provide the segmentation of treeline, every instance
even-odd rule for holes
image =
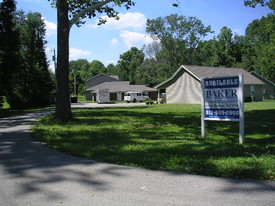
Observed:
[[[208,40],[204,40],[208,35],[213,33],[210,26],[205,26],[202,21],[194,17],[187,17],[176,14],[147,20],[146,31],[155,41],[152,44],[144,46],[141,50],[133,47],[128,51],[122,54],[116,65],[110,63],[106,68],[100,61],[94,61],[90,63],[86,60],[79,60],[70,62],[70,67],[76,71],[77,82],[79,82],[79,92],[83,92],[85,85],[85,80],[100,73],[119,76],[120,80],[125,80],[129,81],[133,84],[144,84],[148,86],[154,86],[167,79],[183,64],[188,65],[223,67],[232,67],[243,68],[249,71],[255,71],[275,83],[275,17],[273,13],[258,20],[252,21],[247,27],[244,35],[234,34],[230,28],[224,27],[221,29],[219,34]],[[71,89],[73,79],[71,75]]]
[[[22,11],[16,11],[16,5],[14,0],[3,0],[0,4],[0,87],[0,97],[5,96],[11,108],[22,108],[46,105],[53,102],[55,85],[53,79],[54,79],[48,68],[48,64],[45,51],[45,31],[45,24],[40,13],[29,13],[27,14]]]

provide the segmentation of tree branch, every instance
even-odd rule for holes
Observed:
[[[74,24],[75,24],[78,19],[84,16],[89,12],[91,12],[102,7],[103,6],[111,2],[116,1],[114,0],[103,0],[103,1],[94,5],[92,5],[89,7],[81,11],[72,18],[69,22],[69,27],[70,29],[73,25]]]

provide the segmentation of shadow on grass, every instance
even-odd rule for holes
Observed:
[[[157,169],[190,173],[196,173],[195,167],[201,170],[209,170],[208,174],[213,175],[212,171],[218,170],[215,164],[211,163],[210,157],[204,156],[203,150],[213,150],[213,147],[216,143],[212,141],[202,140],[197,137],[200,133],[197,128],[199,123],[197,119],[199,114],[195,112],[187,116],[170,113],[164,116],[158,114],[150,113],[140,114],[130,109],[130,113],[119,111],[112,113],[113,117],[119,116],[122,119],[125,114],[132,118],[133,112],[136,118],[145,118],[151,126],[149,127],[140,123],[136,129],[132,131],[106,128],[102,129],[82,128],[78,131],[71,130],[66,132],[62,131],[58,134],[64,139],[55,138],[45,139],[55,147],[58,147],[64,151],[93,159],[96,157],[101,160],[135,166],[146,167],[153,169]],[[0,128],[0,152],[1,156],[0,161],[1,176],[4,186],[11,186],[8,197],[26,198],[30,195],[38,194],[39,202],[47,199],[57,205],[57,201],[64,200],[73,193],[65,193],[64,187],[70,187],[72,192],[80,187],[85,189],[77,192],[84,192],[83,196],[90,195],[84,193],[87,191],[103,191],[112,190],[114,186],[109,182],[110,178],[116,179],[125,177],[125,170],[130,168],[111,165],[103,165],[98,162],[70,156],[48,148],[29,139],[28,127],[24,127],[35,121],[34,117],[40,113],[23,117],[13,118],[11,123],[8,118],[4,121],[0,120],[2,128]],[[96,110],[80,111],[76,117],[76,121],[65,124],[61,124],[62,127],[70,127],[76,123],[81,125],[84,124],[94,123],[94,120],[89,121],[84,118],[82,123],[81,117],[85,117],[89,116],[100,121],[113,122],[112,118],[103,120],[102,121],[101,116],[109,114],[108,110]],[[274,187],[262,181],[256,182],[253,181],[250,191],[274,191]],[[172,131],[174,130],[158,132],[159,127],[169,128],[173,125],[179,125],[183,129]],[[224,192],[233,193],[234,185],[242,184],[238,181],[224,180],[232,182],[232,187],[222,188]],[[38,128],[38,134],[48,134],[46,130]],[[53,125],[53,122],[43,119],[45,125]],[[18,126],[17,130],[9,130],[11,125],[15,127]],[[219,149],[222,150],[228,143],[223,143]],[[248,191],[240,186],[237,191]],[[242,149],[240,145],[235,145],[236,149]],[[163,140],[167,141],[163,144],[159,143]],[[180,173],[170,173],[175,176]],[[141,147],[132,149],[131,146]],[[75,147],[75,151],[68,150]],[[198,157],[202,158],[203,161],[199,161]],[[162,118],[175,118],[172,120]],[[184,134],[179,136],[179,131]],[[182,156],[188,157],[182,160]],[[79,155],[80,149],[83,149]]]
[[[267,163],[259,160],[262,155],[267,155],[274,154],[274,150],[272,146],[274,143],[274,135],[265,137],[266,134],[272,134],[274,125],[267,126],[262,130],[263,125],[255,125],[254,119],[264,122],[267,121],[258,117],[264,114],[260,111],[252,111],[246,113],[247,124],[246,125],[246,132],[248,137],[245,145],[238,144],[238,124],[234,122],[208,122],[208,136],[205,140],[200,138],[200,112],[188,112],[184,113],[170,112],[171,113],[151,112],[146,107],[140,108],[97,109],[81,110],[74,111],[76,120],[61,126],[73,127],[82,125],[80,129],[70,130],[55,131],[54,134],[58,138],[42,138],[41,140],[51,146],[72,154],[96,160],[151,169],[196,174],[225,177],[263,179],[272,179],[267,172],[270,168],[266,167]],[[43,130],[36,130],[36,137],[45,137],[49,136],[47,131]],[[271,115],[275,110],[267,110],[264,115]],[[52,119],[48,119],[48,125],[55,124]],[[46,120],[42,120],[42,125],[48,126]],[[270,156],[269,163],[275,163]],[[82,127],[86,125],[91,125],[94,127]],[[259,138],[253,136],[255,132]],[[118,128],[118,124],[123,126]]]

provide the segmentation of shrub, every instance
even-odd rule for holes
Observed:
[[[245,102],[252,102],[252,97],[246,97],[244,101]]]
[[[0,107],[3,107],[4,99],[4,97],[2,96],[0,96]]]
[[[31,107],[31,105],[29,105],[29,102],[27,98],[19,94],[15,93],[8,96],[8,100],[7,98],[9,104],[12,109],[21,109]]]

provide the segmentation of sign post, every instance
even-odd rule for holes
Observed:
[[[202,99],[201,122],[201,133],[203,138],[207,137],[206,136],[206,120],[221,121],[239,121],[239,141],[242,145],[244,141],[244,115],[243,92],[243,75],[239,75],[237,76],[209,77],[203,78],[201,83],[202,93]]]

